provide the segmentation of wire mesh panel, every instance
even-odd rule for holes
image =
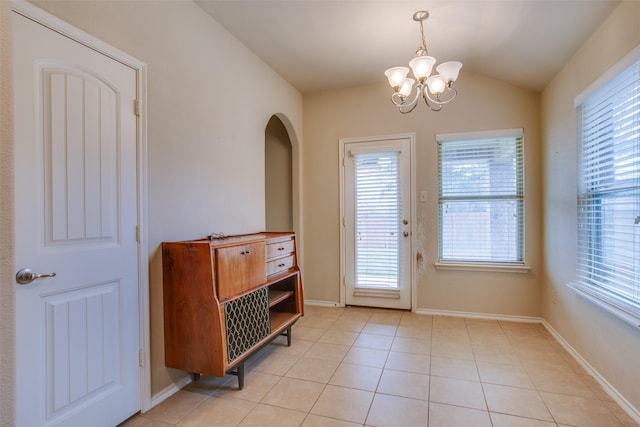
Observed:
[[[268,295],[268,288],[265,287],[256,291],[228,302],[224,305],[227,342],[227,347],[228,363],[232,362],[261,340],[270,334],[270,329]]]

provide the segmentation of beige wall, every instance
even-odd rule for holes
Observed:
[[[14,293],[15,289],[14,274],[14,239],[13,230],[14,226],[13,197],[13,142],[11,56],[10,18],[11,12],[10,3],[6,1],[0,1],[0,158],[0,426],[9,426],[14,418],[14,393],[15,389],[14,358],[15,335],[14,326]]]
[[[231,234],[261,231],[265,226],[265,190],[264,153],[265,127],[273,114],[286,117],[292,140],[298,140],[302,127],[302,97],[297,91],[191,1],[33,1],[37,5],[66,21],[145,62],[148,66],[148,98],[149,228],[152,392],[156,394],[183,377],[185,372],[164,368],[161,257],[159,246],[162,241],[200,238],[215,231]],[[259,83],[254,85],[256,76],[260,76]]]
[[[627,399],[636,408],[640,408],[640,371],[637,366],[640,355],[640,330],[621,321],[577,295],[566,285],[574,279],[577,241],[576,204],[577,189],[576,116],[573,102],[575,97],[631,50],[640,44],[640,2],[628,1],[621,4],[571,59],[542,94],[542,129],[544,176],[544,213],[545,235],[544,258],[546,268],[543,291],[543,316],[564,338],[575,349]]]
[[[390,90],[382,73],[379,84],[314,94],[304,97],[304,173],[305,299],[337,303],[340,297],[339,280],[340,265],[339,170],[339,139],[344,138],[416,132],[416,201],[419,191],[428,191],[428,202],[417,204],[417,244],[427,262],[418,266],[417,291],[417,308],[521,316],[541,316],[541,307],[539,282],[542,271],[541,252],[542,233],[541,222],[541,178],[540,177],[539,94],[469,72],[463,69],[455,86],[459,91],[458,98],[441,112],[430,112],[422,104],[411,114],[401,115],[390,102]],[[436,134],[500,129],[525,128],[526,239],[526,262],[531,268],[530,274],[508,273],[436,271],[433,265],[438,256],[438,183]]]

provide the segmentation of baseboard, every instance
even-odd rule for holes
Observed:
[[[160,392],[154,395],[151,400],[151,405],[150,409],[158,405],[171,396],[192,382],[192,375],[187,375],[177,382],[167,387]]]
[[[542,324],[556,340],[596,381],[602,386],[604,390],[636,423],[640,424],[640,411],[630,403],[593,367],[552,327],[546,320],[542,319]]]
[[[496,320],[517,322],[536,323],[542,323],[543,319],[538,317],[518,316],[494,314],[489,314],[470,312],[453,311],[447,310],[423,309],[417,308],[414,312],[418,314],[436,315],[443,316],[460,317],[485,320]]]
[[[328,301],[312,300],[305,299],[304,302],[305,305],[315,306],[332,307],[341,307],[340,303]]]

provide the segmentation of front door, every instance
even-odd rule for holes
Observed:
[[[341,140],[343,163],[343,246],[345,301],[347,305],[354,305],[406,309],[411,309],[411,239],[412,219],[411,160],[413,145],[411,137],[402,136],[367,140]]]
[[[12,17],[15,131],[15,202],[17,283],[16,298],[16,419],[18,427],[46,426],[115,426],[141,408],[139,353],[138,263],[136,234],[137,214],[136,118],[134,108],[137,79],[135,70],[14,12]]]

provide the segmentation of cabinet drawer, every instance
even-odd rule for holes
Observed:
[[[267,263],[267,275],[269,276],[285,271],[294,266],[294,255],[289,256],[285,257],[274,260]]]
[[[266,252],[267,250],[266,258],[269,259],[275,258],[287,255],[294,253],[295,249],[295,245],[294,240],[287,240],[281,242],[271,243],[266,245]]]
[[[217,279],[217,291],[219,300],[224,301],[235,295],[244,293],[263,284],[266,280],[265,263],[265,246],[264,242],[257,242],[248,244],[235,246],[215,248],[215,259]]]

